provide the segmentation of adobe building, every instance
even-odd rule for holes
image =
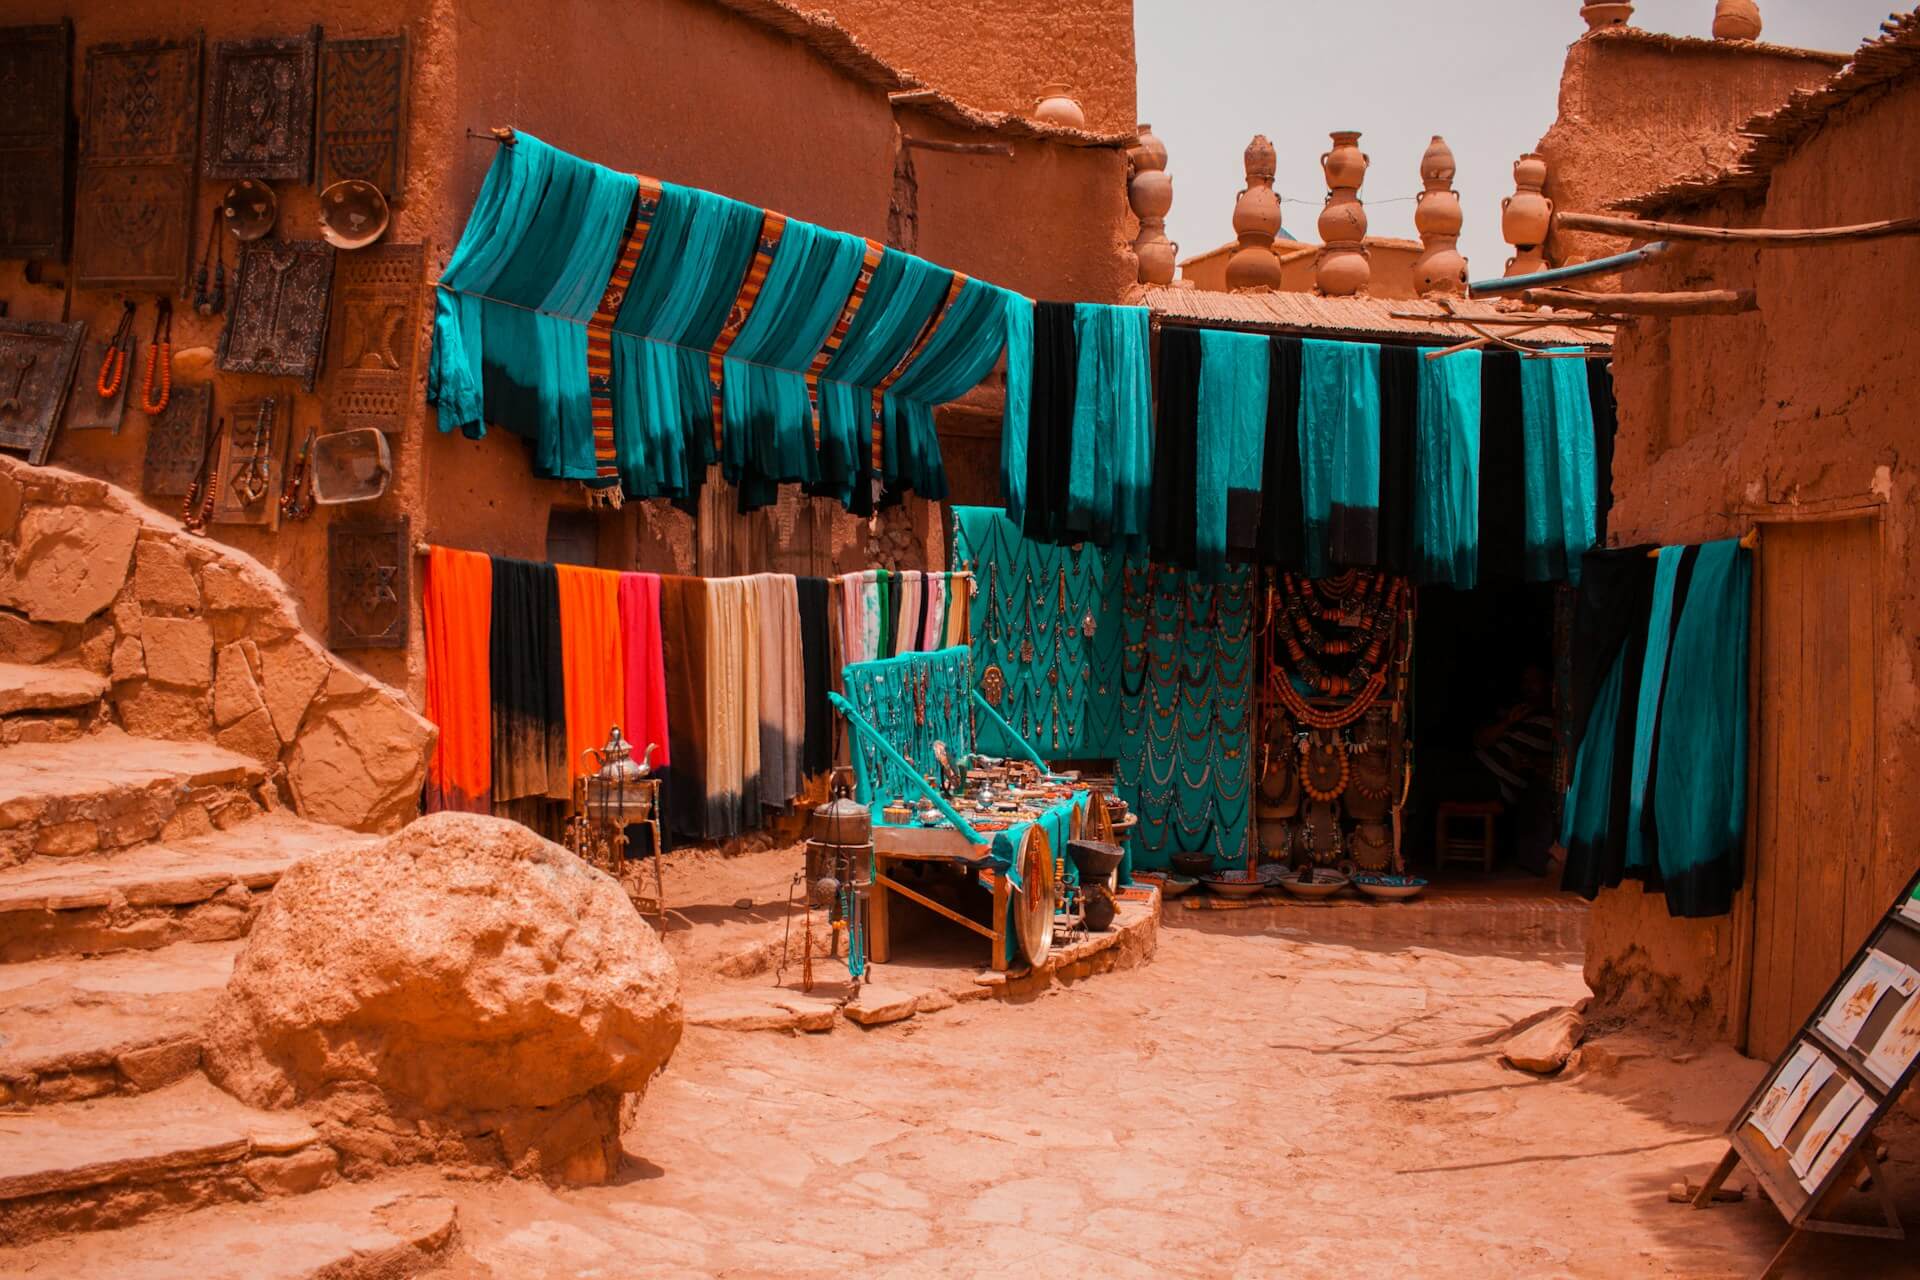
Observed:
[[[1618,335],[1613,365],[1619,410],[1612,530],[1617,545],[1690,543],[1758,531],[1750,657],[1750,733],[1746,875],[1730,916],[1670,919],[1660,896],[1631,885],[1601,892],[1591,915],[1586,974],[1600,1004],[1728,1041],[1759,1058],[1778,1053],[1919,864],[1911,836],[1920,813],[1920,687],[1915,668],[1920,596],[1913,584],[1920,506],[1911,461],[1920,451],[1910,298],[1920,273],[1920,241],[1906,236],[1785,248],[1697,245],[1626,274],[1622,290],[1752,289],[1757,307],[1743,314],[1643,320]],[[1837,73],[1744,123],[1742,148],[1714,172],[1673,181],[1613,206],[1643,218],[1738,228],[1820,228],[1910,216],[1920,204],[1920,15],[1896,16]],[[1636,38],[1610,34],[1588,39],[1582,64],[1639,55]],[[1582,174],[1580,208],[1601,206],[1599,176]]]

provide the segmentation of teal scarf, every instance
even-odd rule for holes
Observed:
[[[1529,581],[1579,581],[1580,556],[1596,542],[1596,476],[1592,408],[1583,358],[1522,358],[1521,363],[1525,480],[1525,574]]]
[[[1415,511],[1416,581],[1469,590],[1477,584],[1481,353],[1471,349],[1438,359],[1421,359],[1416,454]]]
[[[1378,522],[1380,408],[1378,345],[1305,339],[1302,344],[1299,434],[1305,531],[1306,573],[1311,577],[1325,577],[1335,564],[1373,564]]]

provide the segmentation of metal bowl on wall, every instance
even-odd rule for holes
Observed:
[[[252,179],[243,179],[231,184],[222,200],[220,210],[228,230],[240,241],[254,241],[262,238],[271,232],[277,220],[277,198],[268,183]]]
[[[389,225],[390,213],[388,202],[378,187],[362,180],[348,179],[329,185],[320,195],[320,214],[321,234],[328,243],[341,250],[355,250],[373,244],[383,235]]]

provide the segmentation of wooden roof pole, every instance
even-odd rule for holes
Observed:
[[[1719,315],[1756,311],[1758,307],[1755,291],[1751,289],[1722,289],[1685,292],[1601,293],[1549,288],[1527,289],[1521,296],[1529,303],[1557,306],[1579,306],[1596,313],[1660,316]]]
[[[1589,213],[1567,212],[1554,214],[1556,230],[1593,232],[1647,239],[1732,243],[1759,248],[1786,248],[1920,234],[1920,217],[1898,218],[1845,226],[1795,229],[1710,227]]]

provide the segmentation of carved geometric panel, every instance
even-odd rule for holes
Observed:
[[[43,258],[64,260],[67,252],[71,186],[69,176],[72,26],[68,20],[52,25],[0,29],[0,138],[0,258]]]
[[[393,202],[401,197],[405,180],[409,101],[409,51],[405,32],[391,37],[327,41],[322,48],[318,170],[317,185],[322,189],[341,180],[358,179],[374,184]]]
[[[421,244],[384,244],[337,256],[333,286],[333,315],[329,325],[327,426],[335,431],[368,426],[390,433],[401,431],[413,398],[420,301],[423,288],[425,249]]]
[[[0,320],[0,448],[25,452],[28,461],[36,466],[44,463],[72,381],[86,325],[78,321],[70,323]]]
[[[204,172],[208,178],[307,181],[312,171],[319,30],[315,26],[302,36],[220,41],[215,44],[209,67]]]
[[[113,394],[104,397],[99,394],[99,374],[110,347],[106,341],[90,341],[85,344],[62,426],[69,432],[79,430],[108,430],[117,435],[122,425],[128,391],[135,378],[123,373]]]
[[[328,643],[332,649],[406,647],[409,632],[411,543],[409,518],[403,516],[395,520],[353,525],[335,522],[328,528]]]
[[[280,485],[292,396],[264,396],[236,403],[228,409],[226,433],[222,436],[216,466],[218,487],[212,523],[262,525],[274,530],[278,528]]]
[[[313,389],[326,337],[335,249],[323,241],[287,241],[264,239],[241,244],[228,321],[220,336],[217,366],[224,372],[299,378],[308,392]]]
[[[178,288],[186,278],[190,248],[200,112],[201,38],[198,32],[189,40],[91,46],[87,53],[86,105],[75,205],[74,285],[83,289],[129,289],[161,292]]]
[[[164,411],[150,420],[145,451],[142,490],[149,496],[185,497],[203,463],[211,423],[213,392],[211,384],[188,385],[174,384]]]

